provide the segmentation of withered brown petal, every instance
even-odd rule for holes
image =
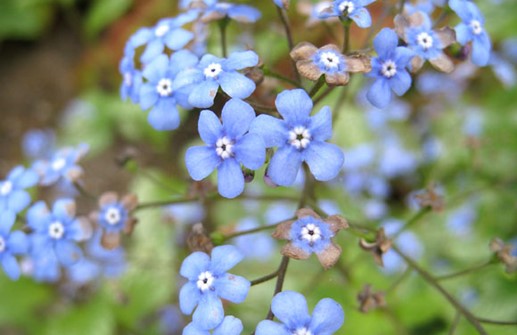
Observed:
[[[454,30],[449,27],[444,27],[436,31],[436,33],[441,42],[443,47],[445,48],[457,41],[456,40],[456,35],[455,30]]]
[[[346,85],[349,81],[349,75],[347,72],[345,72],[341,73],[325,74],[325,79],[328,85],[333,86],[342,86]]]
[[[338,260],[341,253],[341,248],[333,242],[331,242],[327,248],[321,252],[317,254],[317,257],[320,262],[325,270],[326,270],[333,266]]]
[[[371,71],[371,62],[369,57],[362,55],[364,56],[350,57],[346,57],[346,61],[347,71],[350,72],[362,72],[366,73]]]
[[[276,239],[280,239],[285,240],[289,239],[291,227],[294,222],[295,221],[289,220],[291,221],[286,221],[281,223],[277,226],[275,230],[272,234],[272,237]]]
[[[118,201],[118,196],[116,192],[110,192],[112,191],[103,193],[99,199],[99,204],[101,207],[109,204],[114,203]]]
[[[429,60],[432,65],[437,69],[443,72],[448,73],[452,72],[454,69],[454,65],[450,58],[443,53],[442,53],[436,58],[434,58]]]
[[[301,42],[292,49],[290,53],[291,58],[295,61],[303,60],[307,60],[311,59],[314,54],[316,53],[318,49],[312,44],[308,42]]]
[[[138,204],[138,199],[137,195],[136,195],[132,193],[128,194],[123,197],[121,202],[124,207],[125,208],[129,211],[133,211],[136,207]]]
[[[120,245],[120,236],[119,232],[111,232],[109,233],[104,231],[101,240],[101,245],[105,248],[110,250],[114,249]]]
[[[321,220],[321,217],[313,210],[309,208],[301,208],[296,211],[296,216],[300,219],[308,216],[313,217],[317,219]]]
[[[424,63],[424,61],[420,56],[416,56],[412,58],[411,63],[411,72],[414,73],[415,73],[421,69]]]
[[[339,215],[331,215],[333,216],[329,216],[327,219],[323,220],[328,223],[330,226],[331,231],[335,234],[340,230],[349,228],[349,225],[346,219]]]
[[[304,77],[313,81],[315,81],[319,79],[322,74],[322,72],[318,66],[311,60],[300,60],[296,62],[296,66],[299,73]]]
[[[311,255],[305,252],[301,249],[296,247],[290,242],[288,242],[281,250],[281,254],[283,255],[291,258],[300,260],[301,259],[306,259]]]

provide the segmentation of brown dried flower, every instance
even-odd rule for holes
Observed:
[[[366,241],[364,238],[359,241],[359,246],[366,251],[370,251],[373,255],[375,261],[378,265],[383,266],[383,260],[382,256],[390,249],[392,245],[392,240],[388,239],[385,233],[384,228],[381,228],[377,231],[375,241],[371,242]]]
[[[378,292],[373,292],[370,285],[368,284],[364,286],[362,291],[358,294],[357,299],[360,305],[359,310],[364,313],[366,313],[373,309],[386,306],[385,293],[380,291]]]

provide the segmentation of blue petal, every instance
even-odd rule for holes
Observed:
[[[363,7],[368,5],[372,3],[377,0],[357,0],[357,5],[358,5]]]
[[[363,8],[358,8],[350,18],[356,23],[358,27],[363,28],[367,28],[371,26],[372,20],[371,22],[371,17],[367,9]]]
[[[464,21],[467,22],[471,17],[471,16],[467,3],[467,1],[463,0],[450,0],[449,3],[450,8]]]
[[[299,293],[291,291],[284,291],[275,295],[272,301],[271,309],[275,316],[286,325],[288,329],[295,329],[306,326],[310,322],[310,318],[305,297]]]
[[[162,53],[164,49],[164,45],[161,39],[156,39],[154,40],[153,40],[148,43],[146,48],[140,59],[141,59],[142,63],[149,63],[154,60],[154,58],[158,56]]]
[[[205,178],[213,172],[216,167],[220,164],[221,158],[217,154],[213,147],[201,146],[195,146],[189,148],[186,153],[186,158],[185,160],[187,169],[190,175],[193,179],[197,181],[201,180]]]
[[[39,201],[32,205],[27,212],[27,222],[30,227],[36,230],[41,227],[44,223],[44,222],[49,215],[49,213],[48,209],[46,205],[43,201]]]
[[[218,295],[219,296],[224,299],[230,301],[234,303],[241,303],[245,300],[249,290],[250,286],[250,282],[246,279],[242,277],[231,274],[225,274],[225,277],[219,277],[214,283],[215,288]]]
[[[309,129],[312,140],[323,141],[330,139],[332,135],[332,117],[330,108],[327,106],[325,106],[316,114],[310,118],[310,124]]]
[[[24,232],[18,231],[13,231],[15,232],[11,233],[7,242],[8,250],[13,254],[25,254],[28,252],[29,246],[29,241],[27,237]]]
[[[19,165],[12,169],[8,174],[6,180],[8,180],[12,182],[13,183],[19,178],[20,178],[25,170],[25,169],[23,166]]]
[[[55,248],[56,252],[56,256],[57,256],[61,264],[65,266],[69,266],[77,262],[81,258],[82,254],[81,249],[74,243],[66,240],[62,240],[57,243]]]
[[[240,70],[248,67],[252,67],[257,65],[259,61],[258,55],[254,51],[248,50],[250,51],[239,52],[235,52],[230,55],[227,59],[223,61],[223,66],[224,70]]]
[[[295,89],[291,90],[285,90],[278,95],[275,102],[278,111],[291,127],[306,125],[305,124],[308,120],[311,111],[313,107],[313,103],[307,93],[302,89]]]
[[[333,144],[317,141],[312,141],[304,151],[304,159],[308,165],[311,172],[317,181],[327,181],[336,177],[342,168],[344,161],[344,156],[342,150],[337,146]]]
[[[155,105],[159,98],[156,88],[154,85],[148,83],[143,85],[142,86],[140,90],[139,99],[141,108],[145,110]]]
[[[324,298],[318,302],[313,312],[312,319],[310,324],[309,329],[313,334],[333,334],[343,325],[344,321],[344,312],[340,304],[332,299],[328,298]]]
[[[243,99],[249,97],[254,91],[256,87],[255,83],[250,79],[243,75],[237,72],[229,72],[223,71],[219,76],[219,82],[223,91],[227,93],[230,97],[235,98]]]
[[[173,91],[181,88],[186,86],[202,82],[205,78],[203,74],[199,69],[193,68],[191,69],[187,69],[182,71],[178,73],[174,80],[172,84],[172,87]]]
[[[30,195],[25,191],[19,190],[15,190],[10,193],[8,197],[7,204],[9,209],[14,212],[17,213],[21,212],[24,209],[30,204],[31,200]]]
[[[406,47],[397,47],[396,49],[396,53],[395,60],[397,67],[404,68],[406,68],[409,64],[412,59],[415,55],[414,51]]]
[[[171,49],[175,51],[181,49],[193,39],[194,35],[193,33],[184,29],[178,28],[169,32],[165,37],[165,44]]]
[[[368,90],[367,94],[367,98],[370,103],[374,106],[381,109],[387,107],[391,99],[392,94],[389,85],[385,79],[377,79],[371,86]]]
[[[152,83],[158,83],[160,79],[162,79],[169,65],[169,59],[165,54],[161,54],[145,67],[142,73],[142,75],[146,78]]]
[[[244,189],[244,177],[240,166],[235,159],[230,158],[224,160],[218,167],[218,192],[224,197],[228,198],[232,198],[236,197],[242,193]]]
[[[233,316],[226,316],[221,324],[214,330],[213,335],[240,335],[243,330],[243,326],[241,320]]]
[[[289,186],[293,184],[295,180],[302,163],[302,156],[300,152],[291,145],[285,145],[287,146],[280,147],[273,156],[270,163],[267,171],[270,178],[278,185],[285,186]]]
[[[224,60],[223,58],[219,58],[211,54],[205,54],[200,60],[198,68],[203,70],[209,65],[213,63],[221,64]]]
[[[223,274],[240,262],[244,257],[241,253],[235,246],[231,245],[222,245],[224,246],[219,246],[213,249],[211,254],[211,258],[210,271],[216,275],[220,275]]]
[[[192,91],[189,96],[188,100],[191,105],[200,108],[207,108],[213,105],[215,97],[217,93],[219,85],[216,81],[212,80],[205,80],[194,87]]]
[[[255,332],[255,335],[291,335],[291,332],[290,332],[286,329],[284,325],[268,320],[262,320],[258,325]]]
[[[239,22],[250,23],[256,22],[261,16],[260,11],[250,6],[244,5],[233,5],[228,11],[228,16],[233,19]]]
[[[61,198],[63,199],[59,199],[53,204],[52,211],[53,215],[57,218],[62,221],[67,221],[75,216],[75,209],[76,209],[74,200],[66,198]]]
[[[210,257],[206,253],[197,251],[193,253],[186,258],[183,262],[180,269],[180,274],[191,281],[197,280],[199,275],[203,272],[208,270],[210,263]]]
[[[472,38],[472,33],[470,27],[463,23],[459,23],[455,28],[456,35],[456,39],[459,44],[464,45],[469,42]]]
[[[486,33],[482,33],[482,34],[478,36],[473,40],[472,49],[472,62],[479,66],[486,66],[490,58],[491,48],[490,39]]]
[[[13,180],[13,183],[17,188],[24,189],[31,187],[37,184],[39,179],[39,177],[37,173],[32,170],[28,169],[27,169]]]
[[[0,235],[4,235],[4,236],[8,235],[10,231],[16,220],[16,215],[17,214],[12,211],[8,210],[1,210],[0,213]]]
[[[210,332],[207,330],[203,330],[196,327],[195,323],[190,322],[183,330],[182,335],[210,335]]]
[[[18,264],[16,260],[12,255],[8,254],[4,254],[2,258],[2,266],[4,271],[10,279],[14,280],[18,280],[20,276],[20,269]]]
[[[155,129],[160,131],[173,130],[179,127],[180,121],[179,113],[176,107],[176,103],[175,99],[168,97],[170,98],[163,98],[159,99],[156,105],[150,112],[148,116],[148,121],[151,126]]]
[[[259,134],[257,135],[261,136],[266,146],[266,148],[284,145],[287,141],[288,137],[288,131],[286,128],[285,121],[268,115],[262,114],[257,117],[253,121],[250,126],[250,133]]]
[[[403,70],[399,70],[395,76],[391,77],[388,81],[389,85],[394,92],[399,96],[400,96],[407,92],[411,85],[411,77],[407,71]]]
[[[234,148],[235,158],[243,165],[247,168],[253,170],[259,169],[263,165],[265,161],[266,155],[265,145],[262,139],[259,135],[250,133],[244,136],[235,144]]]
[[[220,299],[214,294],[208,291],[208,292],[202,295],[198,306],[193,315],[193,321],[199,328],[207,330],[212,329],[216,327],[223,321],[224,315],[224,311],[222,303]]]
[[[392,29],[388,28],[383,28],[376,36],[373,41],[374,47],[377,53],[380,57],[384,58],[388,57],[389,53],[393,51],[397,47],[398,43],[398,37],[396,33]]]
[[[237,139],[246,133],[249,129],[251,123],[255,117],[255,112],[253,108],[247,103],[241,100],[237,99],[230,99],[224,106],[222,110],[222,117],[223,127],[226,133],[229,137],[233,139]]]
[[[202,140],[207,144],[214,145],[217,141],[222,135],[222,126],[220,121],[218,117],[212,111],[208,110],[201,111],[198,123],[198,131]]]
[[[170,61],[171,67],[177,68],[178,70],[182,70],[196,65],[198,62],[198,58],[195,54],[188,50],[180,50],[171,55]]]
[[[179,296],[179,303],[181,311],[185,314],[190,315],[194,309],[198,304],[201,297],[201,293],[196,284],[191,282],[186,282],[183,286],[180,291]]]
[[[140,28],[136,33],[131,36],[129,41],[131,45],[133,48],[137,48],[145,44],[151,39],[153,35],[153,31],[151,29],[147,28]]]

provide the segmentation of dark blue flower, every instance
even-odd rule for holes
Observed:
[[[242,277],[227,273],[227,271],[241,261],[243,257],[234,246],[228,245],[217,247],[213,249],[210,256],[202,252],[195,252],[188,256],[183,262],[179,273],[189,281],[181,288],[179,297],[180,307],[181,311],[186,314],[190,314],[195,310],[192,318],[197,328],[205,330],[213,329],[222,323],[224,314],[221,298],[234,303],[240,303],[244,301],[250,288],[250,282]]]
[[[279,112],[284,119],[278,119],[268,115],[259,115],[251,125],[250,132],[258,134],[263,137],[266,147],[278,147],[270,162],[267,173],[274,183],[283,186],[289,186],[293,184],[303,162],[306,162],[315,178],[320,181],[327,181],[336,177],[343,165],[344,155],[338,146],[324,142],[332,137],[332,118],[330,109],[327,105],[321,109],[319,113],[311,117],[310,114],[314,103],[303,89],[285,90],[277,96],[275,104]]]
[[[46,186],[53,184],[62,179],[67,181],[70,183],[76,182],[83,174],[83,169],[76,163],[89,151],[89,146],[85,144],[81,144],[76,148],[69,147],[61,149],[54,154],[50,159],[37,161],[34,163],[33,168],[40,176],[39,184]]]
[[[370,27],[372,22],[370,14],[366,8],[363,8],[376,0],[334,0],[331,7],[324,9],[320,12],[320,18],[339,17],[342,19],[348,18],[354,21],[358,26],[362,28],[366,28]]]
[[[243,329],[242,321],[232,316],[225,316],[221,324],[219,325],[211,332],[207,330],[200,329],[195,323],[191,323],[187,325],[183,331],[182,335],[211,335],[209,334],[216,335],[240,335]]]
[[[207,108],[213,105],[214,99],[220,86],[224,92],[233,98],[243,99],[249,97],[257,87],[253,81],[237,71],[248,67],[252,67],[258,64],[259,59],[257,54],[252,51],[245,51],[243,52],[234,52],[227,58],[218,58],[210,54],[204,55],[201,59],[198,65],[194,68],[181,72],[175,80],[173,89],[185,86],[193,86],[188,98],[188,102],[193,106],[200,108]]]
[[[484,66],[488,64],[490,58],[491,48],[491,41],[484,27],[485,19],[474,2],[463,0],[450,0],[449,5],[454,12],[461,18],[462,22],[455,27],[457,41],[462,45],[472,42],[472,62],[477,65]]]
[[[17,280],[20,275],[20,268],[16,259],[15,256],[26,254],[28,252],[29,242],[25,234],[20,231],[11,232],[11,228],[15,223],[17,215],[12,212],[7,211],[5,212],[0,212],[0,261],[3,269],[7,276],[13,280]]]
[[[255,113],[252,107],[243,101],[236,99],[231,99],[224,106],[222,112],[222,125],[217,116],[210,110],[201,111],[198,126],[199,133],[206,146],[195,146],[188,149],[186,153],[186,166],[191,177],[195,180],[202,180],[212,173],[215,168],[218,172],[218,190],[221,195],[228,198],[236,197],[243,192],[245,183],[240,164],[251,170],[255,170],[261,167],[265,160],[265,146],[261,137],[255,134],[247,133],[251,123],[255,118]]]
[[[177,109],[177,104],[187,109],[192,108],[187,100],[189,89],[189,85],[179,88],[173,87],[173,82],[179,72],[183,69],[195,66],[198,60],[194,54],[186,50],[182,50],[175,53],[169,58],[164,54],[157,57],[143,69],[143,77],[147,79],[146,83],[142,84],[140,91],[140,104],[143,109],[152,108],[148,116],[148,121],[155,130],[172,130],[177,128],[180,123],[179,113]]]
[[[31,201],[31,198],[29,194],[25,189],[36,185],[38,181],[38,175],[33,171],[29,169],[26,169],[22,166],[18,166],[9,172],[6,179],[0,182],[0,212],[9,211],[15,214],[19,213],[29,205]]]
[[[302,294],[291,291],[285,291],[277,294],[272,300],[271,309],[276,318],[282,323],[280,323],[269,320],[263,320],[258,325],[255,334],[260,335],[332,335],[341,327],[344,322],[344,312],[339,303],[332,299],[326,298],[320,300],[314,309],[312,316],[309,313],[306,300]]]
[[[392,91],[399,96],[403,95],[411,86],[411,77],[406,69],[410,64],[410,62],[414,55],[412,51],[404,47],[398,47],[398,38],[396,34],[392,29],[384,28],[379,33],[374,39],[373,44],[378,56],[371,59],[372,69],[367,75],[375,80],[368,90],[367,97],[368,101],[378,108],[384,108],[388,106],[392,98]]]

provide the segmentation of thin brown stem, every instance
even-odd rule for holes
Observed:
[[[293,50],[294,46],[294,44],[290,27],[285,14],[283,10],[279,7],[275,6],[277,10],[278,15],[284,27],[285,32],[287,40],[289,51]],[[301,78],[299,72],[297,71],[296,64],[293,59],[291,61],[294,73],[296,78],[296,82],[300,83],[301,82]]]
[[[98,197],[86,190],[80,183],[76,181],[77,182],[73,182],[73,185],[78,192],[83,196],[92,200],[96,200]]]
[[[455,332],[459,324],[459,322],[461,319],[461,314],[458,312],[456,312],[453,322],[450,329],[448,333],[448,335],[454,335]]]
[[[479,322],[488,324],[495,325],[506,326],[517,325],[517,320],[515,321],[508,321],[494,320],[485,318],[477,317],[477,318]]]
[[[226,235],[223,238],[224,241],[237,237],[250,234],[261,232],[261,231],[273,229],[283,222],[287,221],[289,220],[285,220],[271,225],[263,226],[247,230],[240,231]],[[288,219],[291,220],[293,219]]]
[[[282,291],[283,285],[289,262],[290,258],[286,256],[283,256],[281,263],[277,271],[278,272],[277,279],[275,287],[274,297],[277,294]],[[274,316],[272,311],[271,307],[267,315],[266,319],[271,320],[272,320]]]
[[[453,273],[445,275],[443,275],[435,277],[436,280],[441,281],[455,278],[474,272],[485,268],[496,263],[492,260],[489,261],[470,268]]]

